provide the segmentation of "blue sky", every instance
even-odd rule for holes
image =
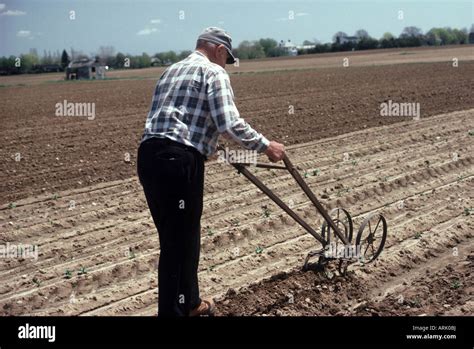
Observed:
[[[299,45],[305,39],[311,40],[315,38],[323,42],[329,42],[335,32],[342,31],[352,34],[358,29],[364,28],[374,37],[378,38],[388,31],[398,35],[405,26],[418,26],[425,32],[431,28],[448,26],[469,29],[474,20],[474,1],[449,0],[443,1],[331,1],[309,0],[305,1],[225,0],[218,1],[106,0],[0,0],[0,56],[28,52],[30,48],[36,48],[41,55],[45,49],[52,51],[74,48],[88,54],[95,53],[100,46],[113,46],[116,51],[134,54],[145,52],[151,54],[163,51],[193,49],[197,35],[207,26],[223,26],[232,36],[235,47],[241,41],[269,37],[279,40],[291,40]],[[398,19],[399,10],[403,11],[403,20]],[[70,11],[75,11],[75,19],[70,19]]]

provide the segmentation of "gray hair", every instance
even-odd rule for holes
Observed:
[[[216,44],[214,44],[202,39],[198,39],[196,43],[196,49],[203,49],[207,51],[208,50],[210,50],[216,46]]]

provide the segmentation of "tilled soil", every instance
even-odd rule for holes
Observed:
[[[112,81],[68,82],[0,88],[2,126],[0,144],[0,204],[13,204],[18,200],[41,194],[55,195],[64,190],[86,188],[93,185],[127,179],[136,175],[136,153],[156,80],[118,80]],[[450,61],[443,63],[424,63],[377,66],[360,66],[341,68],[310,69],[312,60],[308,60],[308,70],[266,72],[259,74],[231,75],[240,114],[255,128],[268,137],[290,145],[304,143],[410,119],[405,116],[380,116],[380,104],[387,101],[420,103],[421,118],[474,107],[473,91],[474,61],[461,61],[459,67],[454,68]],[[65,101],[95,103],[95,118],[89,121],[86,116],[55,116],[56,104]]]
[[[288,154],[311,188],[327,208],[345,207],[352,213],[356,229],[368,213],[382,212],[390,227],[384,251],[373,264],[351,264],[347,276],[327,280],[320,273],[299,271],[306,254],[320,246],[314,238],[303,230],[256,188],[230,166],[213,161],[207,162],[202,237],[202,254],[199,275],[202,295],[216,297],[221,315],[255,315],[380,314],[472,314],[472,268],[473,236],[472,207],[474,172],[473,147],[474,109],[374,127],[306,143],[297,143],[289,147]],[[3,259],[0,266],[0,315],[154,315],[157,311],[157,263],[159,252],[157,235],[136,177],[91,184],[74,185],[74,167],[58,166],[49,173],[41,172],[39,168],[22,171],[25,181],[55,175],[65,179],[68,189],[15,200],[15,205],[4,204],[0,208],[1,243],[38,245],[39,259]],[[316,229],[321,226],[321,218],[286,171],[255,169],[257,175]],[[24,184],[11,190],[17,195],[35,192]],[[109,146],[109,166],[119,172]],[[77,156],[85,159],[88,151],[78,148]],[[103,138],[111,140],[108,129],[104,127]],[[81,168],[91,170],[91,164],[82,164]],[[84,140],[93,134],[76,135]],[[26,143],[25,152],[34,146]]]

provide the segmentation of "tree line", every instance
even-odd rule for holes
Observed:
[[[136,69],[154,66],[165,66],[183,59],[192,52],[188,50],[179,52],[172,51],[160,52],[151,56],[146,53],[139,55],[132,55],[116,51],[112,46],[101,46],[96,53],[88,56],[79,51],[71,49],[69,53],[64,49],[60,55],[58,50],[53,53],[44,51],[43,55],[39,56],[36,49],[31,49],[29,53],[18,56],[0,57],[0,75],[63,71],[72,60],[89,59],[90,57],[112,69]],[[365,50],[381,48],[396,48],[426,46],[435,46],[459,44],[474,44],[474,23],[469,32],[467,29],[433,28],[424,34],[420,28],[412,26],[405,27],[398,37],[388,32],[379,39],[371,37],[367,31],[363,29],[357,30],[352,36],[340,31],[334,34],[331,43],[321,43],[316,39],[304,41],[302,46],[292,48],[299,54],[307,54],[359,50]],[[285,46],[270,37],[252,41],[244,40],[234,49],[235,55],[241,60],[283,56],[293,54]]]
[[[319,53],[374,49],[381,48],[396,48],[426,46],[436,46],[462,44],[474,44],[474,23],[469,33],[467,29],[437,28],[432,28],[425,35],[421,29],[413,26],[404,28],[400,35],[397,37],[387,31],[380,39],[372,38],[367,31],[363,29],[357,30],[352,37],[344,32],[338,32],[333,35],[331,43],[321,43],[316,39],[304,41],[302,47],[296,47],[298,55]],[[236,56],[240,59],[251,59],[289,55],[289,51],[283,47],[274,39],[267,38],[254,41],[243,41],[235,50]]]
[[[123,69],[127,68],[134,69],[144,68],[154,66],[168,65],[185,58],[192,52],[188,50],[177,53],[173,51],[161,52],[151,56],[146,53],[139,55],[133,55],[120,52],[115,53],[114,47],[107,46],[105,47],[100,47],[97,53],[89,56],[73,49],[69,53],[64,49],[61,55],[57,52],[53,54],[45,52],[43,56],[39,56],[36,49],[32,49],[26,54],[22,54],[18,56],[0,57],[0,75],[6,75],[28,73],[33,73],[56,72],[64,71],[71,61],[87,60],[92,59],[106,66],[111,69]]]

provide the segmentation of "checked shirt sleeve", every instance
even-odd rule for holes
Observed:
[[[219,133],[225,133],[245,148],[262,152],[266,150],[269,144],[269,140],[252,128],[240,115],[235,105],[233,92],[228,74],[224,72],[219,72],[209,80],[207,93],[211,117],[217,128]]]

